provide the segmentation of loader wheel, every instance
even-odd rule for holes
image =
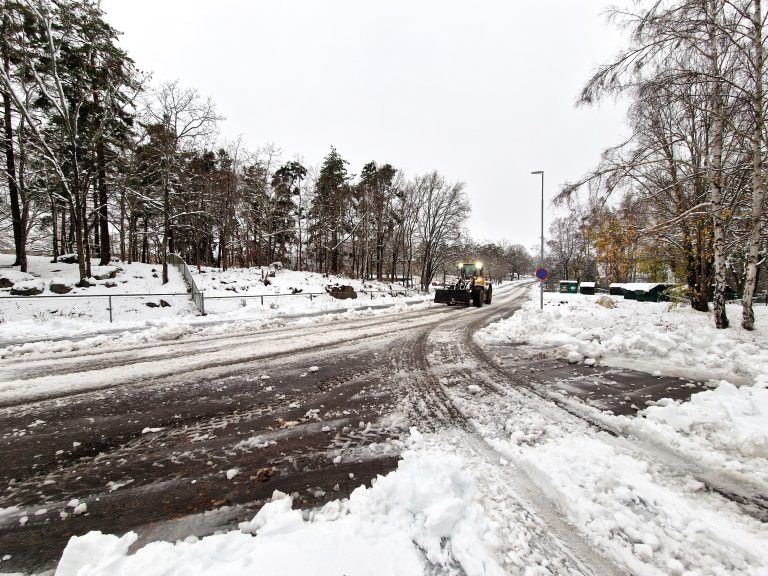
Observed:
[[[486,304],[491,304],[492,298],[492,289],[489,289],[487,293],[486,302]]]
[[[472,294],[472,300],[473,306],[478,307],[478,308],[482,307],[484,298],[483,295],[482,290],[474,290]]]

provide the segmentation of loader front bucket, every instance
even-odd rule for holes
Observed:
[[[455,304],[464,304],[469,305],[471,300],[471,296],[469,292],[465,290],[447,289],[443,289],[435,291],[434,303]]]

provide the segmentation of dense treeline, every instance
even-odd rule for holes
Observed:
[[[714,316],[717,327],[728,327],[724,297],[727,283],[743,294],[742,327],[754,328],[753,299],[761,267],[765,267],[767,229],[765,213],[766,141],[765,57],[766,53],[766,0],[659,0],[632,3],[632,9],[611,12],[629,31],[629,46],[594,74],[585,87],[579,100],[587,104],[613,94],[628,98],[631,135],[627,141],[605,152],[600,164],[581,181],[565,187],[559,199],[572,200],[577,189],[589,188],[589,199],[570,216],[573,240],[588,248],[608,272],[609,280],[626,280],[639,270],[648,277],[661,276],[668,269],[687,284],[694,309],[708,311],[708,294],[714,285]]]
[[[26,271],[28,246],[42,247],[56,258],[63,253],[77,253],[82,284],[91,275],[89,254],[105,264],[112,259],[161,263],[167,281],[167,253],[177,253],[196,266],[246,267],[279,261],[296,269],[386,279],[418,277],[423,288],[468,246],[463,228],[471,208],[462,183],[449,181],[436,172],[409,177],[388,163],[369,162],[354,175],[340,153],[332,148],[318,169],[297,160],[283,161],[274,145],[248,151],[240,141],[223,143],[217,140],[218,113],[213,102],[174,82],[152,87],[117,43],[118,33],[106,23],[97,2],[86,0],[2,0],[2,29],[0,89],[2,93],[6,200],[0,206],[0,224],[12,228],[18,266]],[[499,260],[497,274],[505,273],[520,265]]]

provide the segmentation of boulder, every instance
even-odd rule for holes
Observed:
[[[328,293],[333,297],[339,299],[357,299],[357,294],[352,286],[342,285],[337,285],[335,286],[328,286],[325,288],[327,293]]]
[[[35,296],[41,294],[45,288],[44,281],[35,279],[14,284],[11,290],[11,295],[18,296]]]
[[[66,254],[58,256],[57,260],[59,263],[72,264],[77,264],[79,260],[77,254]]]
[[[31,281],[35,279],[33,275],[13,269],[0,270],[0,288],[10,288],[15,284],[21,282]]]
[[[108,279],[115,278],[117,274],[117,268],[113,266],[94,266],[91,271],[91,275],[94,279],[99,280],[104,280]]]
[[[73,290],[74,284],[59,278],[54,278],[51,282],[49,286],[50,291],[56,294],[66,294]]]

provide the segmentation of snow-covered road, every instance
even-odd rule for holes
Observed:
[[[189,334],[169,332],[142,339],[128,335],[109,340],[46,343],[7,349],[0,362],[0,417],[2,424],[0,443],[6,461],[1,474],[8,487],[0,502],[0,550],[14,556],[6,566],[35,571],[52,565],[71,534],[96,529],[113,532],[136,529],[146,540],[209,533],[248,518],[275,489],[301,492],[305,507],[347,494],[357,485],[394,468],[410,423],[432,429],[451,427],[460,419],[440,388],[415,392],[410,386],[426,368],[423,347],[435,325],[455,325],[474,313],[499,315],[506,309],[499,305],[478,311],[440,306],[425,306],[312,318],[293,323],[271,322],[265,326],[219,325]],[[89,503],[87,515],[73,515],[66,504],[74,499]],[[243,471],[227,480],[227,470]],[[381,448],[371,450],[370,443],[381,442]]]
[[[592,407],[563,397],[546,377],[511,366],[516,350],[474,339],[480,328],[513,314],[528,297],[528,285],[507,285],[496,291],[492,305],[481,309],[438,306],[349,314],[229,333],[221,326],[197,334],[162,334],[160,338],[11,351],[0,362],[0,443],[5,464],[0,475],[7,488],[0,497],[0,554],[10,554],[0,570],[40,571],[54,566],[71,535],[97,530],[111,534],[138,533],[119,543],[95,534],[70,545],[58,573],[65,576],[88,564],[92,574],[132,574],[209,573],[246,574],[254,561],[272,574],[312,573],[383,574],[727,574],[761,574],[768,564],[768,546],[759,498],[759,478],[714,470],[710,464],[683,458],[627,428],[616,429]],[[392,564],[345,563],[327,549],[346,548],[350,558],[364,558],[367,545],[393,557]],[[289,495],[295,507],[321,509],[297,520],[280,495],[266,507],[275,489]],[[300,544],[320,556],[280,558],[277,551]],[[127,552],[151,541],[187,540],[187,544]],[[356,487],[389,472],[389,476],[343,502]],[[243,532],[190,540],[236,527],[240,521]],[[205,571],[195,559],[206,556]]]

